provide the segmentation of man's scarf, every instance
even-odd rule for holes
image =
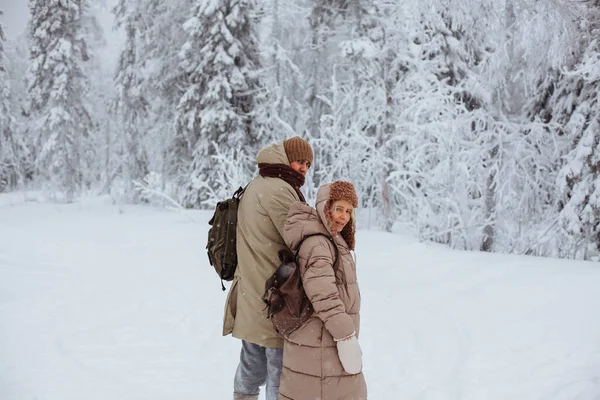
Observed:
[[[305,176],[296,171],[286,164],[273,164],[261,163],[258,164],[260,176],[279,178],[283,180],[293,187],[302,202],[306,202],[304,197],[299,188],[305,184]]]

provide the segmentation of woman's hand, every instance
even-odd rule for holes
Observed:
[[[344,369],[349,374],[357,374],[361,372],[362,368],[362,352],[355,334],[350,337],[336,342],[339,358]]]

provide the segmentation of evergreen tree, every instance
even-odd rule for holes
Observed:
[[[181,50],[181,60],[180,67],[186,76],[187,89],[180,99],[177,109],[176,132],[179,142],[188,144],[193,154],[188,176],[181,177],[189,182],[183,202],[188,207],[199,207],[212,197],[211,193],[218,189],[213,183],[216,174],[214,162],[211,158],[216,152],[214,147],[216,143],[223,144],[228,148],[257,148],[250,115],[254,107],[253,95],[259,86],[254,72],[258,66],[257,42],[251,17],[254,2],[250,0],[201,0],[192,9],[192,17],[183,25],[189,37]]]
[[[126,0],[121,0],[115,9],[116,26],[124,28],[126,39],[124,48],[120,55],[114,79],[117,86],[117,96],[113,103],[112,113],[117,116],[122,129],[117,146],[120,158],[115,164],[115,173],[119,170],[124,182],[124,194],[127,199],[137,201],[137,196],[132,182],[143,180],[149,172],[146,145],[144,138],[148,125],[149,104],[147,97],[145,82],[142,73],[138,47],[139,41],[137,22],[142,18],[140,8],[134,7],[128,11]]]
[[[82,172],[89,167],[89,162],[92,158],[89,152],[89,136],[92,123],[87,102],[88,84],[82,64],[88,60],[87,47],[83,36],[84,28],[85,4],[83,0],[63,0],[50,3],[44,0],[29,0],[30,16],[29,32],[31,45],[30,50],[31,65],[28,72],[30,99],[30,110],[35,121],[34,130],[37,154],[36,165],[36,176],[55,194],[62,193],[67,201],[71,201],[83,188]]]
[[[32,139],[29,133],[29,125],[30,121],[28,107],[29,99],[28,99],[26,78],[29,61],[29,52],[27,42],[27,33],[24,32],[11,38],[4,49],[5,57],[6,81],[11,83],[8,84],[9,92],[9,107],[12,123],[11,136],[12,146],[17,168],[17,177],[16,175],[17,186],[26,185],[32,180],[34,169],[34,155],[32,149]]]
[[[554,118],[562,122],[563,134],[571,143],[557,178],[557,183],[559,199],[560,223],[570,237],[563,249],[563,256],[588,259],[600,250],[600,101],[598,94],[600,79],[600,13],[597,5],[592,4],[588,28],[588,44],[585,48],[580,61],[575,67],[558,85],[555,102]]]
[[[82,65],[83,70],[89,85],[87,97],[93,106],[89,108],[91,119],[93,123],[89,133],[88,149],[87,153],[95,155],[90,161],[87,170],[83,170],[83,179],[96,187],[103,185],[98,188],[103,193],[107,192],[109,155],[107,145],[109,148],[111,143],[107,140],[113,127],[113,121],[109,112],[110,103],[115,92],[115,86],[112,80],[114,69],[113,64],[105,61],[113,59],[114,49],[110,48],[106,39],[106,29],[97,17],[100,13],[104,13],[107,8],[107,0],[95,0],[97,1],[84,3],[85,9],[82,22],[83,28],[83,36],[87,45],[89,60]]]
[[[179,67],[179,54],[182,47],[188,39],[188,35],[184,28],[185,22],[189,19],[194,0],[145,0],[139,2],[140,8],[138,12],[140,16],[136,21],[136,27],[139,37],[139,63],[144,73],[144,81],[141,83],[147,93],[152,93],[154,97],[149,105],[148,128],[145,133],[149,162],[149,169],[160,173],[165,181],[170,181],[176,188],[167,190],[175,196],[181,198],[181,182],[177,180],[181,175],[181,169],[188,169],[190,156],[183,153],[177,138],[177,106],[188,85],[186,74]]]
[[[257,129],[257,139],[263,144],[302,134],[306,127],[305,115],[307,114],[305,104],[303,100],[304,80],[304,73],[302,69],[302,51],[304,47],[303,38],[308,25],[305,13],[300,3],[291,4],[280,0],[272,0],[265,8],[264,14],[257,22],[262,26],[267,27],[265,37],[259,41],[261,57],[261,63],[264,67],[260,72],[260,81],[264,83],[255,97],[256,103],[255,113],[258,124]]]
[[[11,56],[14,62],[10,63],[5,51],[4,43],[5,38],[1,22],[0,24],[0,192],[15,189],[24,184],[26,179],[30,176],[31,168],[30,154],[22,137],[22,126],[19,122],[15,111],[18,110],[19,102],[10,82],[16,82],[20,90],[19,79],[15,79],[15,75],[21,72],[16,70],[18,63],[16,59],[19,55],[17,51],[12,51]],[[3,13],[0,9],[0,18]]]
[[[116,78],[122,82],[117,85],[123,89],[123,80],[128,79],[130,101],[136,102],[136,114],[129,114],[127,118],[130,122],[124,124],[124,114],[117,118],[121,125],[116,142],[120,143],[115,150],[118,165],[125,165],[125,169],[113,168],[113,175],[117,172],[125,177],[125,191],[130,193],[131,179],[145,171],[153,173],[153,181],[160,182],[161,189],[165,190],[168,195],[181,199],[182,187],[189,183],[180,177],[188,175],[191,156],[191,151],[188,143],[176,134],[176,115],[177,105],[187,86],[186,77],[179,67],[179,53],[188,36],[183,27],[189,15],[194,0],[132,0],[119,2],[113,11],[116,17],[117,25],[123,28],[126,38],[126,44],[122,52]],[[128,132],[126,126],[131,124],[131,119],[135,119],[137,127],[134,132]],[[126,139],[133,144],[137,139],[137,149],[131,148],[127,149]],[[127,139],[131,134],[138,136],[136,140]],[[121,114],[126,110],[120,110]]]
[[[13,134],[14,123],[10,106],[10,88],[7,79],[7,74],[4,47],[5,38],[3,28],[0,21],[0,192],[15,186],[16,182],[17,167],[16,162],[17,158],[14,153]],[[0,10],[0,18],[4,14]]]

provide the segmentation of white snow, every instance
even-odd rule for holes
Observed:
[[[68,205],[23,202],[21,195],[0,195],[0,400],[154,400],[231,399],[232,383],[240,345],[239,340],[221,336],[222,310],[226,295],[208,262],[204,248],[210,212],[183,213],[139,206],[119,206],[102,197]],[[371,399],[473,399],[541,399],[600,399],[600,268],[598,263],[456,251],[438,245],[420,242],[405,234],[360,230],[357,236],[358,269],[363,301],[361,343],[364,355],[364,369]]]

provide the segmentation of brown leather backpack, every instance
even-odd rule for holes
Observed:
[[[278,256],[281,263],[274,273],[265,283],[265,292],[262,298],[266,305],[267,316],[272,322],[277,332],[282,335],[287,336],[304,324],[312,315],[314,311],[313,307],[304,290],[299,267],[297,261],[298,254],[294,255],[289,249],[285,248],[278,251]],[[312,234],[303,238],[298,247],[298,253],[303,241],[312,236],[321,235],[330,240],[335,250],[335,256],[333,267],[335,268],[337,264],[339,256],[339,252],[337,246],[331,237],[323,234]]]

